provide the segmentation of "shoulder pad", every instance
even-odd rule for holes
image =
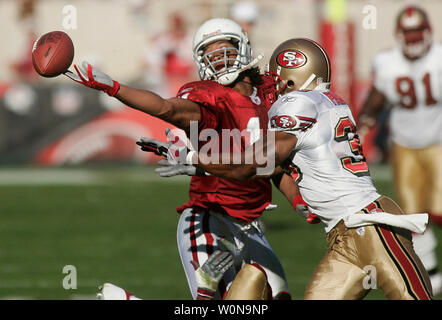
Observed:
[[[318,113],[313,102],[301,94],[291,93],[280,98],[269,111],[270,126],[273,130],[282,131],[305,131],[311,128],[317,121]]]

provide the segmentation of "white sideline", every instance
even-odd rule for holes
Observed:
[[[102,169],[88,168],[63,168],[57,167],[37,168],[33,167],[13,168],[0,168],[0,186],[9,185],[93,185],[113,184],[121,182],[153,182],[184,183],[189,181],[190,177],[186,176],[179,176],[167,178],[162,178],[154,172],[155,166],[147,166],[145,167],[118,167]],[[373,164],[369,166],[370,172],[374,180],[382,180],[391,181],[392,179],[390,165],[383,165]]]
[[[102,169],[80,168],[34,168],[25,167],[21,168],[0,168],[0,186],[11,185],[100,185],[113,184],[123,182],[146,182],[159,181],[171,183],[183,183],[189,181],[189,176],[180,176],[168,178],[162,178],[154,172],[154,167],[130,167],[118,168],[120,167]]]

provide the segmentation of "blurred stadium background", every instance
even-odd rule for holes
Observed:
[[[33,42],[40,34],[60,29],[69,34],[75,45],[75,63],[88,60],[121,82],[155,91],[165,96],[174,96],[179,85],[196,78],[191,55],[191,38],[194,30],[206,19],[217,16],[231,17],[248,28],[255,54],[263,52],[267,58],[278,43],[293,37],[309,37],[322,43],[331,55],[333,66],[333,89],[347,101],[356,115],[370,83],[370,61],[375,52],[396,45],[393,32],[396,13],[408,3],[416,3],[427,10],[432,23],[434,40],[439,41],[442,36],[442,22],[438,19],[442,9],[442,2],[438,0],[404,1],[396,0],[258,0],[245,2],[214,0],[1,0],[0,5],[1,37],[3,42],[0,59],[0,299],[93,299],[98,285],[104,282],[113,282],[146,299],[191,299],[178,255],[175,236],[178,217],[174,208],[187,200],[188,177],[161,179],[153,171],[157,158],[138,150],[134,142],[142,135],[162,139],[166,123],[129,109],[105,95],[74,85],[63,77],[43,79],[34,72],[30,54]],[[294,299],[302,299],[304,288],[325,250],[323,227],[308,225],[298,217],[276,190],[273,202],[279,205],[276,211],[263,214],[268,239],[285,267]],[[364,148],[376,186],[383,193],[395,198],[388,161],[388,133],[382,125],[385,113],[365,143]],[[63,267],[76,266],[78,283],[75,289],[63,289]],[[381,290],[373,290],[368,299],[384,299]],[[437,238],[442,244],[442,231],[435,228]]]

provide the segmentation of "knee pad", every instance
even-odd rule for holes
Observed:
[[[272,300],[272,292],[270,287],[267,281],[267,276],[263,268],[256,264],[245,264],[236,276],[229,289],[224,299],[227,300]]]

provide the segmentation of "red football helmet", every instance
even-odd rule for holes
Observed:
[[[418,59],[426,54],[431,46],[432,41],[431,28],[426,12],[415,6],[408,6],[400,12],[397,18],[396,25],[396,35],[401,45],[404,56],[409,59],[412,60]]]

